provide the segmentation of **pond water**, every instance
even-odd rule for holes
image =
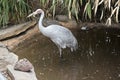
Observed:
[[[120,30],[114,28],[110,28],[108,29],[99,29],[83,30],[79,29],[75,30],[72,30],[73,33],[76,37],[79,43],[79,48],[77,51],[73,52],[70,51],[70,49],[67,49],[63,50],[63,54],[64,60],[61,60],[59,56],[59,52],[58,49],[53,42],[44,36],[38,33],[31,38],[28,39],[15,48],[14,51],[20,58],[26,58],[34,65],[36,74],[37,74],[37,78],[40,80],[120,80]]]

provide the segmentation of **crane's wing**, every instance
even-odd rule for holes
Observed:
[[[62,26],[56,25],[51,25],[47,27],[46,26],[46,30],[45,33],[46,31],[46,36],[51,38],[55,38],[59,37],[63,38],[64,36],[64,38],[73,37],[73,35],[70,30]]]
[[[45,35],[46,36],[50,38],[54,43],[62,47],[63,48],[70,47],[72,51],[73,48],[74,50],[78,47],[78,43],[76,39],[70,30],[62,26],[56,25],[51,25],[47,27],[45,31],[46,32]]]

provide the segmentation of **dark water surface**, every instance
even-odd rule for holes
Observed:
[[[30,60],[30,62],[34,65],[37,76],[39,80],[120,80],[120,30],[116,29],[94,29],[92,30],[87,31],[77,30],[72,30],[73,33],[76,37],[79,43],[79,48],[78,50],[74,52],[70,52],[70,50],[68,49],[63,50],[64,61],[61,61],[60,57],[59,59],[59,53],[58,49],[52,41],[40,34],[38,34],[27,40],[19,45],[14,51],[20,58],[24,58],[24,57]]]

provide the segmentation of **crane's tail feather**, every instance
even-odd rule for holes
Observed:
[[[72,53],[74,49],[75,52],[78,48],[78,43],[76,39],[75,42],[74,42],[72,47],[71,48]]]

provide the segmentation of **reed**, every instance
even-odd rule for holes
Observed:
[[[119,22],[119,18],[118,17],[120,16],[119,12],[120,4],[120,0],[40,0],[40,2],[42,6],[43,7],[48,10],[49,13],[52,9],[52,15],[54,18],[55,14],[56,16],[57,10],[61,5],[62,7],[63,8],[59,9],[59,12],[63,11],[64,13],[64,10],[67,10],[66,16],[67,14],[68,16],[71,20],[72,16],[75,16],[76,20],[80,20],[82,19],[84,21],[91,21],[106,22],[106,25],[109,25],[113,22],[111,21],[115,21],[117,23]]]
[[[40,5],[40,8],[44,9],[46,12],[46,16],[52,16],[53,18],[58,14],[63,14],[68,16],[70,20],[74,16],[77,21],[84,21],[103,22],[107,24],[105,25],[110,25],[114,22],[118,23],[120,18],[119,19],[120,15],[119,13],[120,7],[120,0],[39,0],[40,4],[39,3],[35,3]],[[29,12],[30,14],[33,9],[34,11],[34,6],[37,6],[35,5],[31,5],[33,2],[33,0],[0,0],[0,25],[1,27],[6,25],[10,23],[18,23],[26,21],[26,17],[28,14]]]
[[[22,22],[26,20],[26,17],[30,9],[29,5],[27,3],[29,2],[26,0],[0,0],[0,26],[2,27],[8,24],[12,24]]]

